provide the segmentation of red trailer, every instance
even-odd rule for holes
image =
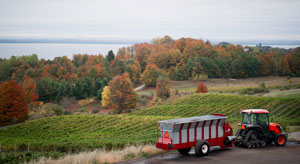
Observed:
[[[232,134],[232,129],[228,123],[225,123],[227,116],[220,114],[211,114],[213,115],[208,115],[192,117],[176,119],[168,120],[158,121],[158,127],[160,132],[160,136],[156,143],[156,147],[165,150],[178,150],[182,154],[186,154],[190,151],[192,147],[196,147],[195,148],[196,155],[201,156],[208,155],[211,146],[218,146],[221,148],[232,147],[233,145],[232,141],[235,137]]]

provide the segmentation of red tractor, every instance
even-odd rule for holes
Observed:
[[[238,146],[245,146],[246,148],[259,147],[264,147],[267,143],[269,144],[273,142],[278,146],[283,146],[286,144],[287,138],[287,134],[282,133],[282,127],[278,124],[269,122],[269,113],[267,110],[263,109],[246,109],[248,110],[243,110],[241,111],[242,117],[242,122],[240,126],[241,126],[236,133],[235,145]]]

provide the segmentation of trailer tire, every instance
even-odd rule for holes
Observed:
[[[190,152],[191,148],[191,147],[187,148],[178,149],[178,152],[183,155],[186,155]]]
[[[207,156],[210,150],[210,146],[208,142],[204,140],[201,140],[197,142],[195,146],[195,152],[197,156]]]

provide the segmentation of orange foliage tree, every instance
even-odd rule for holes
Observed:
[[[206,86],[203,82],[199,82],[198,85],[198,89],[197,87],[196,93],[207,93],[208,91],[207,87]]]
[[[110,101],[111,107],[119,112],[121,112],[125,110],[134,109],[136,106],[137,99],[137,95],[133,88],[132,83],[131,83],[129,74],[126,71],[124,74],[120,76],[116,76],[109,82],[110,96]]]
[[[15,80],[11,80],[11,81],[1,83],[0,88],[0,124],[1,126],[16,122],[20,122],[24,121],[29,110],[28,104],[24,90],[22,85],[19,85]]]
[[[136,44],[134,47],[135,52],[134,59],[137,62],[141,65],[141,67],[142,70],[143,72],[147,64],[147,60],[149,56],[153,49],[153,45],[146,43],[142,43],[144,44]]]
[[[28,103],[34,103],[38,98],[39,97],[36,91],[37,85],[34,79],[30,77],[25,75],[23,79],[23,83],[24,89],[27,99]]]

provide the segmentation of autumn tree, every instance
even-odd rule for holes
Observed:
[[[142,72],[143,71],[144,71],[147,64],[147,60],[151,53],[154,49],[153,45],[146,43],[142,43],[144,44],[136,44],[134,47],[135,52],[134,59],[136,61],[140,64]]]
[[[1,83],[0,86],[0,126],[7,125],[11,123],[20,122],[24,121],[29,110],[28,103],[25,92],[22,85],[13,80],[10,81]]]
[[[161,71],[156,65],[152,64],[148,64],[146,67],[146,68],[142,75],[141,74],[141,79],[144,83],[146,87],[154,87],[156,84],[156,82],[158,78],[162,73]]]
[[[25,77],[24,75],[23,81],[23,85],[26,97],[29,104],[32,103],[34,103],[38,98],[39,97],[37,91],[36,92],[37,85],[34,79],[26,75]]]
[[[109,86],[105,86],[103,89],[102,93],[102,97],[101,95],[102,99],[101,102],[102,106],[107,107],[109,107],[111,105],[110,98],[111,94]]]
[[[123,47],[119,49],[117,55],[116,54],[116,59],[114,60],[122,61],[120,60],[125,61],[126,61],[130,59],[132,56],[133,48],[129,46],[127,47]]]
[[[197,87],[196,93],[207,93],[208,91],[207,87],[206,86],[203,82],[199,82],[198,85],[198,89]]]
[[[136,106],[137,96],[136,92],[135,92],[129,77],[129,74],[127,73],[122,74],[124,75],[114,77],[113,80],[109,82],[110,95],[111,107],[120,112],[131,109],[134,109]]]
[[[156,96],[157,96],[162,99],[165,99],[169,97],[170,95],[170,90],[169,79],[167,77],[161,76],[160,76],[157,81],[156,84]]]

